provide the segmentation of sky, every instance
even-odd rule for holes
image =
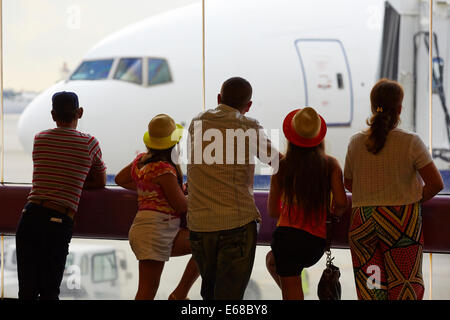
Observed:
[[[61,78],[61,69],[65,62],[70,70],[76,68],[85,53],[98,42],[108,35],[130,24],[167,10],[199,1],[198,0],[55,0],[3,0],[3,50],[4,88],[19,91],[41,91],[50,86]]]

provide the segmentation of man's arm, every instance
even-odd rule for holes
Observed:
[[[93,167],[92,166],[86,178],[83,189],[95,189],[104,188],[106,184],[106,170],[102,170],[102,171],[97,170]]]
[[[92,141],[89,150],[90,150],[89,154],[91,155],[92,163],[90,170],[86,178],[84,185],[84,189],[95,189],[104,188],[106,184],[106,167],[103,161],[101,149],[98,140],[92,137]]]
[[[273,145],[271,141],[265,133],[263,127],[258,124],[257,129],[257,156],[260,161],[272,167],[274,171],[273,174],[275,174],[278,172],[279,166],[280,161],[284,158],[284,155],[279,152]]]

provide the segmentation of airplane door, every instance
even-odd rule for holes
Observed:
[[[299,39],[295,43],[304,77],[305,95],[305,105],[313,107],[322,115],[326,121],[328,126],[351,126],[353,115],[353,92],[350,69],[344,47],[339,40]]]

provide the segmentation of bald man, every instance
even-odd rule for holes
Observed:
[[[257,235],[257,226],[262,220],[254,200],[253,194],[254,172],[255,166],[254,159],[256,155],[262,162],[270,163],[272,158],[278,158],[278,152],[272,148],[270,142],[262,131],[263,129],[257,120],[245,116],[252,105],[252,87],[248,81],[238,76],[225,81],[217,98],[218,106],[202,113],[193,119],[189,128],[190,142],[190,161],[187,172],[189,189],[188,202],[188,224],[193,256],[198,265],[202,279],[201,294],[204,300],[222,299],[231,300],[242,300],[250,277],[254,261]],[[271,150],[270,157],[265,156],[268,149]]]

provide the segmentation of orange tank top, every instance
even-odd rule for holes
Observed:
[[[298,229],[303,230],[313,235],[321,238],[326,239],[326,222],[327,214],[325,209],[323,213],[318,213],[314,216],[310,217],[307,219],[302,208],[300,208],[296,205],[292,205],[289,211],[289,206],[285,203],[283,194],[280,200],[279,209],[280,215],[278,221],[277,226],[297,228]]]

